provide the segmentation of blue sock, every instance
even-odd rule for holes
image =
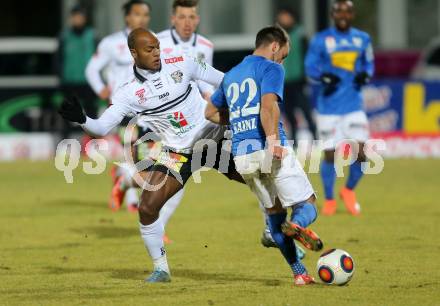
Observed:
[[[296,256],[295,247],[292,240],[293,239],[285,239],[289,237],[285,236],[281,229],[281,225],[285,222],[287,214],[286,212],[282,212],[284,213],[270,214],[268,216],[268,221],[272,237],[283,255],[288,263],[291,264],[296,261]],[[289,240],[292,242],[290,243],[285,243]]]
[[[298,204],[294,205],[292,209],[293,209],[291,217],[291,221],[305,228],[315,221],[317,217],[317,213],[315,205],[312,204],[307,202],[305,202]]]
[[[320,171],[322,182],[323,182],[325,197],[328,201],[334,199],[334,186],[336,178],[336,172],[334,167],[334,163],[330,163],[324,160],[323,160],[321,164]]]
[[[285,222],[287,214],[285,211],[284,213],[270,214],[268,216],[268,222],[271,232],[273,238],[278,247],[295,275],[305,273],[305,268],[297,257],[296,252],[296,248],[292,238],[288,237],[283,233],[281,229],[281,225]]]
[[[348,189],[353,190],[356,186],[363,175],[361,162],[357,161],[356,162],[351,165],[350,164],[350,169],[349,176],[347,181],[346,186]]]

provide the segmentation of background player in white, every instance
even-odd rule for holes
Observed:
[[[200,21],[200,17],[198,13],[198,0],[174,0],[172,7],[171,23],[172,27],[157,34],[160,42],[162,51],[165,54],[171,54],[174,52],[182,53],[186,55],[203,61],[212,66],[213,64],[213,58],[214,46],[212,42],[200,34],[196,32]],[[206,97],[213,93],[214,88],[208,84],[199,81],[198,83],[200,91]]]
[[[133,29],[140,28],[148,29],[150,21],[151,6],[148,2],[140,0],[131,0],[123,5],[126,28],[122,30],[109,35],[103,38],[99,44],[95,54],[90,60],[86,69],[86,76],[90,85],[98,96],[104,100],[108,100],[117,87],[127,80],[132,73],[133,61],[127,43],[127,37]],[[136,189],[132,188],[127,191],[125,198],[128,211],[136,211],[138,202],[138,194]],[[110,199],[109,206],[114,212],[121,207],[114,203],[113,199]],[[120,174],[122,169],[118,168],[115,175]],[[114,177],[114,183],[116,183],[116,177]]]
[[[172,12],[171,21],[172,27],[157,34],[157,38],[160,40],[161,51],[164,56],[171,56],[174,54],[183,54],[203,61],[212,66],[213,64],[213,44],[206,38],[196,32],[200,21],[200,17],[198,13],[198,0],[174,0],[172,7]],[[177,208],[183,197],[184,188],[166,203],[166,205],[161,209],[160,216],[165,227],[170,218]],[[213,93],[214,87],[202,81],[196,81],[197,84],[203,96],[208,97]],[[171,242],[166,234],[164,237],[165,242]]]
[[[159,186],[160,188],[148,188],[143,190],[139,210],[141,236],[154,264],[154,271],[146,282],[166,282],[171,280],[163,240],[164,226],[159,216],[160,210],[166,202],[182,188],[193,172],[201,168],[202,162],[194,168],[193,157],[200,156],[201,152],[193,148],[199,139],[211,139],[216,148],[215,155],[220,156],[222,148],[222,138],[226,129],[222,126],[207,121],[204,116],[206,103],[193,81],[203,80],[215,87],[219,87],[224,74],[201,61],[183,56],[161,57],[159,42],[154,34],[143,29],[136,29],[128,36],[128,44],[135,63],[132,76],[112,97],[112,103],[99,119],[87,118],[78,100],[64,100],[60,112],[65,119],[82,124],[83,129],[92,135],[101,137],[110,132],[127,115],[139,114],[153,132],[160,137],[163,150],[155,162],[142,173],[150,186]],[[229,159],[223,172],[228,178],[243,182],[242,177],[236,172],[233,160]],[[211,167],[217,169],[225,165],[217,158]]]
[[[317,217],[314,190],[289,145],[280,118],[279,104],[283,103],[284,71],[282,63],[289,53],[290,45],[287,33],[279,27],[271,26],[259,31],[256,38],[256,48],[252,55],[248,56],[239,64],[226,73],[221,86],[212,96],[205,113],[207,118],[216,123],[230,124],[232,132],[232,150],[237,170],[243,177],[246,183],[266,208],[271,232],[274,239],[293,272],[296,286],[314,283],[313,279],[308,273],[296,254],[293,238],[303,243],[307,248],[318,251],[323,247],[321,240],[312,230],[306,229]],[[292,209],[291,218],[286,221],[288,207]]]

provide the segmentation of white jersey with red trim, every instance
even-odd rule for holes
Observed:
[[[103,136],[120,123],[124,116],[137,115],[141,116],[141,120],[159,137],[163,145],[176,152],[190,153],[194,145],[198,140],[203,138],[219,140],[223,137],[224,129],[206,120],[204,114],[206,102],[201,96],[199,89],[194,85],[194,81],[202,81],[218,88],[223,78],[223,73],[200,60],[183,55],[167,56],[161,59],[162,66],[160,71],[151,72],[137,68],[133,69],[131,80],[118,88],[112,98],[112,104],[103,114],[100,118],[95,120],[88,118],[83,128],[92,135]]]
[[[157,34],[157,38],[159,39],[161,48],[161,52],[165,55],[176,54],[183,54],[203,61],[208,64],[212,66],[213,64],[213,60],[214,46],[212,42],[205,37],[197,33],[192,34],[191,38],[187,41],[183,41],[178,34],[174,28],[172,28],[163,31]],[[213,87],[205,83],[201,82],[197,82],[199,88],[202,93],[208,92],[209,93],[213,93]]]
[[[96,52],[89,62],[86,68],[86,78],[96,94],[98,94],[103,90],[106,85],[104,79],[109,87],[113,91],[128,79],[132,73],[133,59],[129,50],[127,42],[127,38],[130,32],[129,28],[124,30],[117,32],[103,38],[99,44]],[[107,68],[105,73],[103,79],[103,72],[104,68]]]

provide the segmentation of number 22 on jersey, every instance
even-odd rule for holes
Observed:
[[[246,117],[252,115],[258,115],[260,111],[260,101],[258,101],[255,106],[251,106],[251,103],[255,98],[257,94],[257,85],[254,79],[250,78],[246,78],[241,84],[235,83],[230,84],[227,90],[227,96],[230,101],[229,110],[230,108],[230,120]],[[248,88],[248,95],[245,101],[244,99],[240,99],[240,95],[244,94],[246,91]]]

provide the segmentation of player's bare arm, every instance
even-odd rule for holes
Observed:
[[[208,102],[205,112],[205,118],[210,121],[217,124],[224,125],[228,125],[229,123],[229,111],[226,109],[220,109],[215,106],[209,99]]]
[[[278,125],[280,116],[280,110],[277,102],[278,98],[276,94],[268,93],[270,94],[265,94],[262,98],[260,111],[261,123],[267,139],[270,148],[273,146],[273,155],[275,159],[282,159],[284,152],[284,148],[280,145],[280,141]]]

